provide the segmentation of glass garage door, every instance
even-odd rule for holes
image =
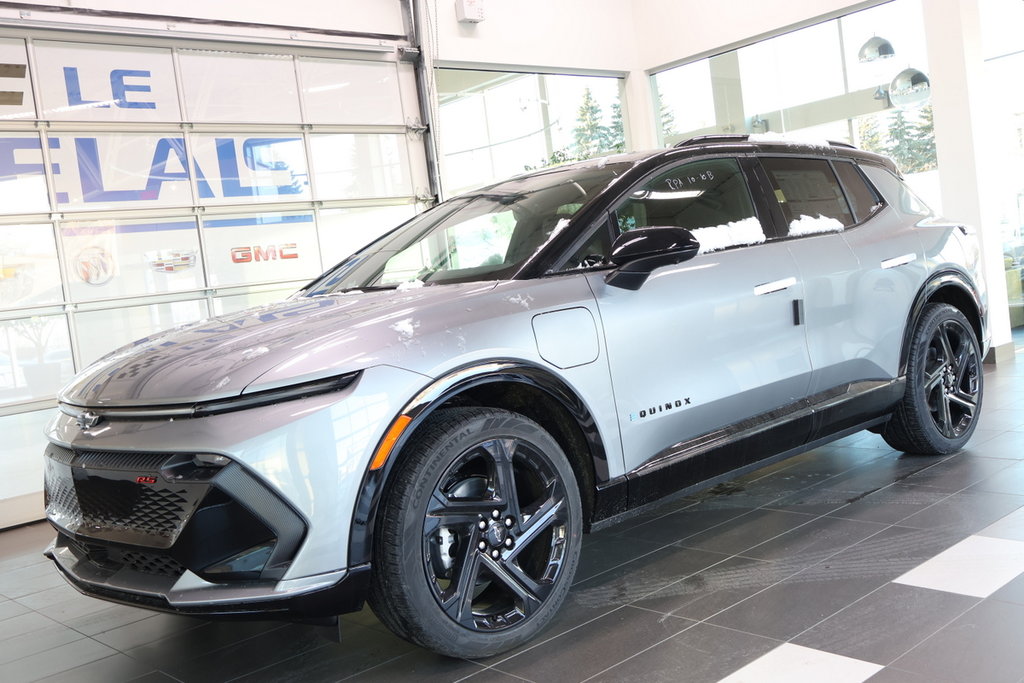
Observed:
[[[0,527],[23,521],[10,503],[35,499],[41,487],[42,428],[53,409],[55,393],[78,370],[127,341],[170,327],[285,297],[327,267],[417,212],[417,198],[430,196],[412,65],[398,61],[396,47],[380,41],[369,49],[329,50],[211,44],[124,37],[123,42],[81,34],[40,33],[38,37],[0,31],[0,430],[6,445],[0,452]]]

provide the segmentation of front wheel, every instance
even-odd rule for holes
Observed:
[[[485,657],[511,649],[535,636],[550,620],[566,596],[578,563],[582,529],[581,501],[572,469],[559,444],[538,424],[520,415],[498,409],[458,408],[438,411],[417,433],[398,464],[385,493],[374,549],[374,571],[369,602],[381,621],[400,636],[444,655],[469,658]]]
[[[916,454],[936,455],[953,453],[963,447],[972,435],[980,413],[983,391],[983,375],[979,345],[971,325],[959,310],[947,304],[929,304],[924,310],[912,337],[908,358],[907,379],[905,395],[882,434],[886,442],[895,449]]]

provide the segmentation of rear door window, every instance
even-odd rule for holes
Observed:
[[[811,234],[840,231],[857,222],[837,178],[827,160],[792,158],[776,158],[768,157],[761,160],[772,186],[773,194],[781,209],[789,236],[801,236]]]

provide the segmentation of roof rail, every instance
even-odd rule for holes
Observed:
[[[697,136],[683,140],[673,145],[673,148],[677,148],[709,142],[737,142],[747,140],[749,134],[714,134]]]
[[[673,148],[678,148],[707,143],[712,142],[736,142],[747,141],[750,134],[714,134],[697,136],[686,139],[673,145]],[[843,141],[827,140],[828,144],[831,146],[857,149],[854,145]]]

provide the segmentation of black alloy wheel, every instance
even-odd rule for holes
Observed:
[[[580,499],[572,469],[557,442],[537,424],[520,415],[497,409],[464,408],[442,410],[415,435],[415,445],[392,476],[376,545],[374,586],[370,603],[382,621],[400,635],[445,655],[478,658],[504,651],[534,636],[551,619],[566,595],[578,562],[582,527]]]
[[[948,454],[962,448],[975,429],[980,412],[983,392],[983,373],[979,346],[973,329],[961,312],[948,304],[931,304],[925,308],[914,334],[908,360],[907,384],[905,397],[883,432],[883,436],[890,445],[905,452],[921,454]]]

